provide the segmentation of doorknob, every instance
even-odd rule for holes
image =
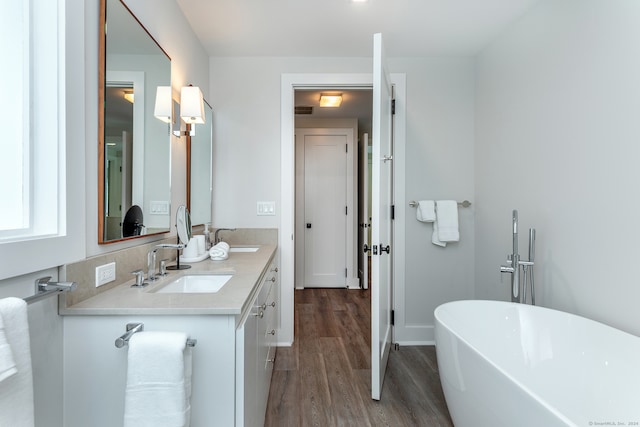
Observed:
[[[388,255],[390,252],[390,247],[388,244],[386,247],[381,244],[380,245],[380,254],[382,255],[383,252],[386,252]]]
[[[312,224],[310,223],[306,223],[306,227],[307,229],[311,229],[312,228]]]
[[[367,253],[372,250],[371,249],[368,245],[368,244],[365,243],[363,247],[363,252],[365,253]]]

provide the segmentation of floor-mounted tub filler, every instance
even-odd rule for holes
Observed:
[[[509,426],[530,427],[620,425],[627,426],[640,425],[640,338],[594,321],[567,313],[535,306],[495,301],[457,301],[440,305],[435,311],[435,332],[437,357],[441,381],[449,410],[456,427]]]

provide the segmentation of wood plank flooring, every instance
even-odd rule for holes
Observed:
[[[271,384],[265,423],[266,427],[335,426],[453,426],[446,406],[439,379],[434,346],[406,347],[391,351],[380,402],[372,400],[370,386],[370,292],[365,290],[327,289],[295,290],[295,339],[293,347],[278,348]]]

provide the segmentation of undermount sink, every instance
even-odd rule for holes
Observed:
[[[217,293],[233,276],[229,274],[208,274],[206,275],[184,275],[170,282],[156,291],[156,293]]]
[[[259,247],[230,247],[229,252],[255,252],[259,250]]]

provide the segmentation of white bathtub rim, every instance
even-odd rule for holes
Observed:
[[[443,327],[474,353],[519,387],[523,391],[537,401],[541,405],[560,420],[570,426],[576,426],[575,422],[572,421],[566,416],[531,389],[488,358],[475,347],[451,328],[447,327],[438,316],[438,312],[441,307],[461,302],[483,302],[500,303],[518,306],[522,304],[503,301],[493,300],[461,300],[459,301],[454,301],[442,304],[434,309],[434,315],[436,322],[436,327],[439,325]],[[540,306],[534,306],[545,310],[560,311]],[[577,317],[581,317],[570,313],[560,312]],[[437,339],[436,344],[437,347]]]

